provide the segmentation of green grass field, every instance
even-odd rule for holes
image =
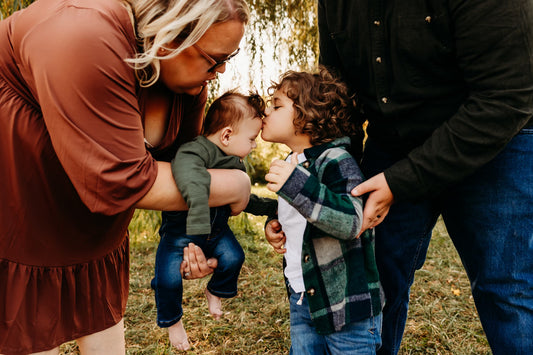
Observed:
[[[222,320],[216,321],[210,317],[203,292],[207,280],[186,281],[184,296],[184,323],[193,347],[187,354],[287,354],[290,347],[288,309],[282,273],[282,257],[274,252],[263,236],[264,217],[241,215],[231,218],[231,224],[246,253],[246,261],[241,273],[238,296],[223,303],[226,314]],[[411,295],[411,306],[402,348],[401,354],[491,354],[476,313],[467,278],[443,225],[440,221],[433,235],[427,260],[423,269],[418,271]],[[150,287],[158,239],[157,230],[160,223],[159,212],[138,210],[130,226],[131,242],[130,294],[125,318],[127,354],[177,354],[168,343],[166,332],[155,325],[156,311],[153,293]],[[62,354],[77,354],[76,344],[72,342],[61,347]]]

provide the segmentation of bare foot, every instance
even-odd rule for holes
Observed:
[[[222,307],[221,298],[214,295],[209,292],[208,289],[205,289],[205,294],[208,302],[208,306],[210,314],[212,315],[214,319],[219,320],[223,314],[222,309]]]
[[[168,328],[169,335],[169,339],[172,345],[178,349],[176,350],[184,351],[190,349],[190,345],[188,341],[187,335],[183,325],[182,320]]]

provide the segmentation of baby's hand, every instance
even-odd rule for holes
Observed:
[[[285,161],[276,159],[271,164],[269,171],[265,176],[265,180],[267,181],[267,188],[271,191],[278,192],[290,176],[295,168],[297,164],[297,154],[293,153],[291,156],[291,163]]]

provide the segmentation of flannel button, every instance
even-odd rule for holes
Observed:
[[[304,262],[306,263],[310,261],[310,255],[308,254],[307,253],[304,257]]]
[[[309,296],[314,296],[316,291],[314,290],[316,289],[312,288],[308,290],[307,293]]]
[[[305,168],[309,168],[310,164],[309,161],[306,161],[302,163],[302,166]]]

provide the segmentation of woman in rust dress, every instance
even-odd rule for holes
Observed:
[[[244,0],[128,0],[39,0],[0,23],[0,354],[58,353],[58,345],[77,338],[82,354],[125,354],[123,318],[128,292],[128,249],[127,228],[135,208],[182,210],[186,207],[175,185],[166,157],[171,157],[179,144],[196,136],[200,131],[206,98],[206,84],[225,70],[225,60],[238,49],[249,14]],[[217,171],[212,173],[211,206],[230,204],[236,212],[247,204],[250,180],[243,172]]]

